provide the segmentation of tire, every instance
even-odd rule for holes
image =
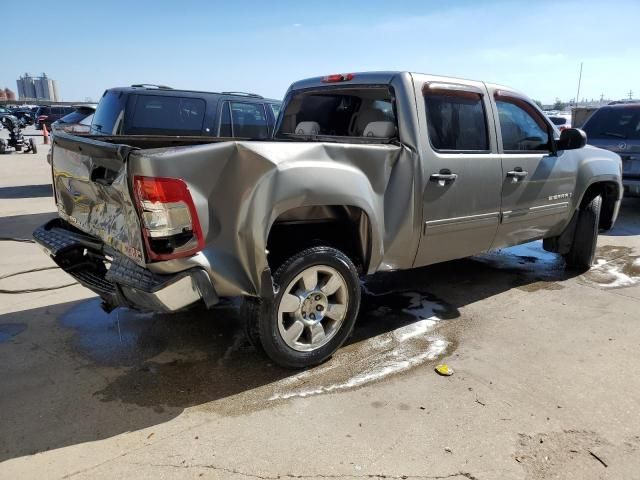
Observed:
[[[5,144],[4,140],[0,140],[0,154],[5,154],[6,152],[6,142]]]
[[[271,303],[250,298],[246,299],[242,309],[247,337],[251,343],[260,345],[267,356],[280,366],[291,368],[304,368],[320,364],[331,356],[346,340],[352,332],[359,310],[361,297],[359,277],[353,262],[341,251],[331,247],[319,246],[304,250],[287,259],[272,276],[277,290]]]
[[[592,266],[595,256],[599,226],[599,222],[602,200],[602,196],[597,196],[588,203],[579,210],[579,211],[571,247],[569,251],[565,256],[567,267],[580,270],[587,270]]]
[[[30,141],[31,152],[34,154],[37,154],[37,146],[33,138],[31,138]]]

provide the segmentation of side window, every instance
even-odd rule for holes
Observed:
[[[434,90],[425,87],[424,93],[428,127],[428,134],[431,145],[437,151],[454,151],[485,152],[490,150],[487,123],[482,94],[469,91],[440,89]]]
[[[501,130],[501,134],[504,151],[514,153],[532,151],[545,151],[549,150],[549,128],[541,116],[537,113],[533,107],[522,100],[506,98],[503,97],[496,100]]]
[[[277,119],[281,108],[280,105],[276,104],[268,104],[272,111],[274,118]]]
[[[236,137],[258,139],[269,138],[268,124],[264,107],[262,104],[256,104],[240,102],[230,102],[233,127],[233,136]]]
[[[219,135],[221,137],[232,137],[233,135],[230,110],[229,102],[225,101],[222,108]]]
[[[138,95],[128,130],[128,134],[169,135],[201,135],[206,103],[202,98],[180,97],[173,97],[162,95]]]

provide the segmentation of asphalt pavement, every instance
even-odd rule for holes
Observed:
[[[363,305],[353,338],[334,357],[321,366],[302,372],[278,368],[246,343],[240,331],[237,306],[232,303],[212,311],[199,310],[175,315],[151,315],[125,310],[103,313],[95,296],[57,268],[35,244],[25,242],[33,229],[55,215],[44,144],[37,154],[0,155],[0,479],[49,478],[144,478],[267,479],[288,478],[615,479],[640,479],[640,200],[625,199],[616,228],[599,239],[596,267],[585,274],[568,273],[561,258],[543,251],[539,242],[411,271],[380,274],[363,280]],[[437,363],[446,363],[456,372],[447,378],[433,372]]]

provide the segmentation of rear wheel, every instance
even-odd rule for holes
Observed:
[[[0,154],[5,154],[6,152],[6,148],[7,146],[4,140],[2,139],[0,139]]]
[[[342,252],[334,248],[322,246],[304,250],[291,257],[280,266],[274,275],[274,281],[279,288],[272,302],[259,303],[252,299],[247,299],[243,314],[250,317],[244,319],[246,332],[252,344],[259,342],[266,354],[275,362],[285,367],[302,368],[318,364],[330,357],[346,340],[353,329],[360,305],[360,289],[358,273],[351,260]]]
[[[599,226],[599,222],[602,200],[602,196],[597,196],[581,208],[578,213],[578,217],[570,250],[565,256],[565,260],[568,267],[583,270],[587,270],[592,266],[595,256]]]
[[[35,142],[33,138],[29,139],[31,151],[34,154],[38,153],[37,152],[37,147]]]

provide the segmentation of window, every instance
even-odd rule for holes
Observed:
[[[118,134],[117,127],[118,120],[124,108],[123,102],[126,97],[119,91],[106,91],[97,106],[91,127],[91,134],[103,134],[105,135]]]
[[[567,118],[563,117],[554,116],[550,116],[548,117],[554,125],[558,126],[562,126],[567,124]]]
[[[549,145],[550,140],[549,135],[549,127],[543,119],[532,106],[520,99],[502,97],[496,100],[501,130],[503,148],[505,152],[540,151],[546,151],[550,150]]]
[[[134,107],[129,124],[126,128],[127,134],[142,135],[201,135],[206,104],[204,100],[199,98],[188,98],[159,95],[137,95],[134,103]]]
[[[431,144],[435,150],[446,151],[454,151],[485,152],[489,150],[488,132],[482,94],[468,91],[439,89],[435,90],[425,89],[425,104],[427,115],[428,133]]]
[[[588,120],[584,126],[584,130],[587,134],[589,138],[627,139],[640,140],[640,109],[636,106],[626,106],[622,107],[604,107],[596,111]]]
[[[222,137],[233,137],[231,118],[229,102],[224,102],[222,108],[220,129],[219,136]]]
[[[380,142],[380,138],[388,139],[397,137],[397,126],[392,93],[388,86],[369,86],[371,87],[324,88],[320,90],[295,91],[288,96],[284,103],[285,109],[281,112],[277,136],[287,138],[312,135],[346,137],[364,137],[373,142]]]
[[[272,112],[275,119],[277,119],[279,113],[281,108],[280,105],[276,104],[269,104],[269,108],[270,107]]]
[[[263,139],[269,137],[268,125],[264,105],[260,104],[247,103],[243,102],[230,102],[232,123],[233,128],[232,131],[234,137],[258,139]]]

